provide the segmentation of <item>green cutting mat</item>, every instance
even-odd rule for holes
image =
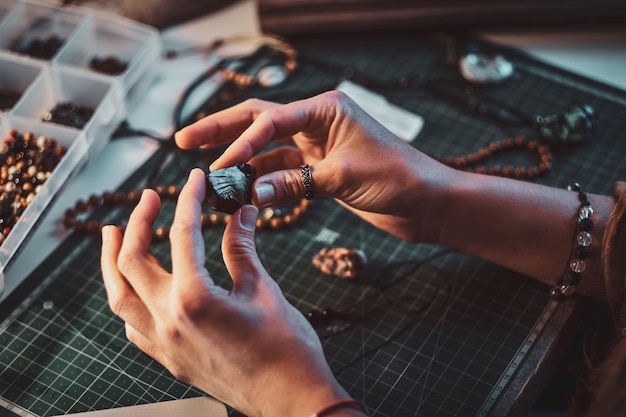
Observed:
[[[257,245],[262,262],[280,285],[289,301],[303,312],[327,308],[352,312],[353,319],[318,328],[328,359],[340,382],[356,397],[364,401],[373,416],[487,416],[491,413],[547,322],[559,307],[549,299],[547,287],[484,261],[434,245],[410,244],[389,236],[364,223],[331,200],[318,199],[292,229],[258,232]],[[72,235],[29,279],[25,299],[0,326],[0,405],[24,415],[46,416],[202,395],[198,390],[175,381],[169,373],[126,341],[122,322],[109,312],[99,270],[99,242]],[[594,137],[579,145],[555,147],[554,168],[538,182],[562,187],[576,180],[589,192],[610,193],[614,180],[626,178],[626,141],[623,117],[626,100],[625,94],[540,64],[513,51],[506,51],[519,71],[514,79],[496,88],[486,88],[481,92],[531,115],[564,112],[573,101],[591,104],[600,116],[600,129]],[[464,89],[453,68],[446,64],[446,42],[422,36],[384,35],[368,38],[344,35],[332,38],[323,37],[294,39],[302,64],[288,82],[273,90],[254,90],[246,95],[285,101],[308,96],[335,86],[349,67],[356,75],[353,80],[376,87],[371,81],[394,80],[409,73],[446,75],[450,87]],[[413,145],[429,154],[465,154],[504,136],[531,132],[527,126],[497,123],[466,107],[456,105],[423,88],[387,89],[380,90],[393,102],[425,118],[425,126]],[[364,276],[356,283],[327,277],[312,267],[311,259],[322,247],[357,247],[365,252],[370,262]],[[214,155],[177,154],[155,179],[153,185],[183,182],[193,166],[206,167]],[[229,279],[221,260],[220,247],[221,229],[205,232],[209,269],[217,282],[228,287]],[[166,243],[153,245],[154,254],[167,266],[171,260]],[[127,212],[95,213],[112,222],[125,220]],[[145,177],[148,166],[123,188],[130,189]],[[511,156],[510,163],[526,163],[527,155]],[[171,216],[173,205],[165,204],[162,222]]]

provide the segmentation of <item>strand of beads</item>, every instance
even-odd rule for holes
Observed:
[[[545,174],[551,169],[553,155],[548,145],[539,143],[537,140],[533,140],[520,136],[513,138],[506,138],[500,141],[493,142],[475,152],[464,156],[440,158],[440,161],[446,165],[461,170],[469,171],[472,170],[477,173],[520,179],[532,179]],[[487,166],[478,164],[490,157],[496,154],[513,149],[526,149],[539,155],[539,164],[531,167],[516,167],[509,165],[502,167],[498,165]]]
[[[136,191],[127,192],[106,192],[101,195],[92,195],[86,201],[78,199],[73,208],[66,210],[63,219],[63,225],[68,229],[73,229],[77,232],[92,235],[99,234],[105,224],[94,220],[83,221],[77,217],[101,207],[135,206],[139,200],[141,192]],[[268,229],[277,230],[293,226],[306,211],[311,204],[310,200],[303,199],[291,209],[266,208],[260,211],[256,223],[257,230],[263,230]],[[226,225],[230,219],[231,215],[217,212],[203,213],[201,221],[203,229]],[[154,189],[161,198],[175,200],[180,192],[180,187],[175,185],[158,186]],[[169,235],[169,228],[165,226],[158,226],[153,231],[153,241],[161,241],[167,239]],[[122,232],[126,226],[121,226]]]
[[[58,144],[55,140],[41,136],[37,137],[31,132],[21,134],[16,130],[11,130],[0,146],[0,244],[5,240],[25,210],[33,200],[54,169],[66,153],[66,148]]]
[[[577,221],[572,252],[566,268],[566,271],[549,293],[553,299],[559,300],[574,294],[576,287],[581,282],[581,275],[586,268],[586,260],[589,255],[589,247],[592,242],[592,238],[591,231],[593,230],[594,224],[592,217],[594,212],[590,202],[578,183],[568,186],[568,190],[577,191],[580,204],[576,217]]]

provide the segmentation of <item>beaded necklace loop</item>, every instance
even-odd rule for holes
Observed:
[[[78,199],[73,208],[66,210],[62,223],[66,229],[73,229],[77,232],[96,236],[106,224],[93,220],[84,221],[77,219],[78,216],[102,207],[128,206],[137,204],[141,195],[141,191],[131,191],[127,193],[118,191],[114,193],[106,192],[100,196],[92,195],[86,201]],[[282,210],[269,208],[261,210],[256,222],[256,230],[277,230],[293,226],[297,221],[307,210],[312,203],[310,200],[303,199],[285,214]],[[203,229],[226,225],[230,219],[230,215],[216,212],[202,213],[201,224]],[[153,190],[163,199],[176,200],[180,192],[180,187],[175,185],[158,186]],[[153,230],[152,235],[154,241],[162,241],[168,238],[170,229],[165,226],[158,226]],[[125,231],[125,226],[120,226],[121,230]]]
[[[514,138],[506,138],[500,141],[491,143],[487,146],[465,156],[450,157],[450,156],[439,158],[439,161],[448,166],[465,171],[472,171],[477,173],[519,179],[533,179],[545,174],[549,171],[552,165],[553,155],[548,145],[522,136],[518,136]],[[526,149],[538,155],[540,161],[537,165],[530,167],[515,167],[510,165],[504,166],[494,165],[488,166],[479,164],[483,161],[496,154],[512,149]]]

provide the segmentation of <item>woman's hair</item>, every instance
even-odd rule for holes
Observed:
[[[591,355],[588,356],[589,373],[586,383],[572,401],[570,409],[572,416],[601,417],[619,417],[626,416],[626,340],[623,333],[626,326],[626,307],[624,300],[624,289],[626,285],[626,183],[616,182],[614,190],[616,203],[607,221],[602,244],[602,263],[607,303],[605,305],[607,317],[602,320],[597,320],[596,323],[606,323],[598,332],[599,339],[590,348]]]

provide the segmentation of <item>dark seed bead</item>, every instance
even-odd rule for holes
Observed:
[[[568,284],[572,285],[576,285],[580,283],[581,279],[581,273],[577,272],[571,271],[569,275],[568,276]]]
[[[589,254],[589,250],[587,247],[581,246],[577,246],[575,250],[575,254],[578,259],[585,259],[587,258]]]
[[[580,220],[580,226],[583,231],[585,231],[589,232],[593,230],[594,224],[593,220],[590,218],[585,218]]]

